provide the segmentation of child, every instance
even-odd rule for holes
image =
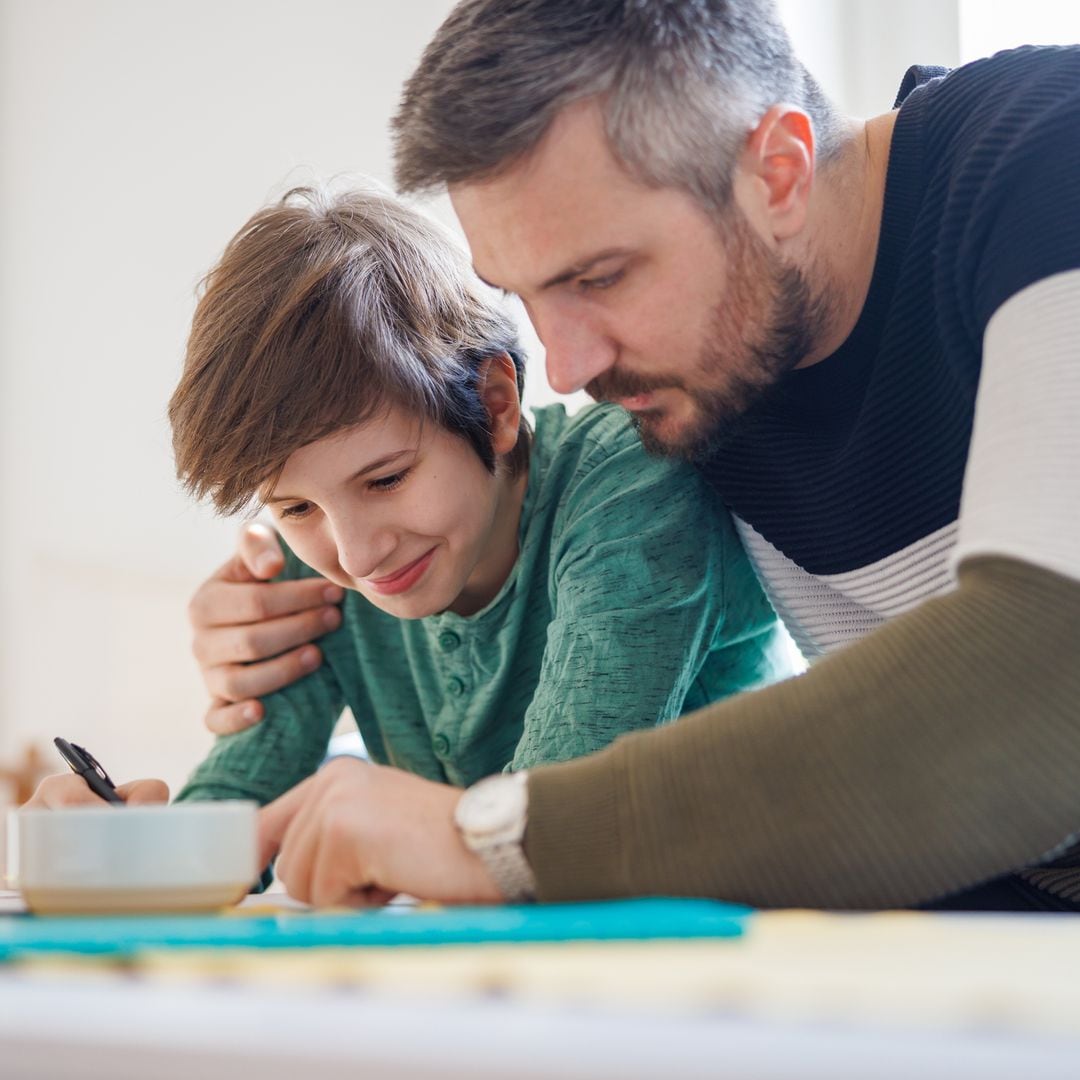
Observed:
[[[590,753],[627,731],[673,720],[685,712],[784,672],[776,621],[723,509],[688,467],[649,459],[623,410],[594,405],[570,419],[560,405],[536,410],[534,432],[522,414],[523,362],[510,321],[487,297],[454,244],[430,222],[387,195],[365,190],[338,194],[299,188],[248,221],[210,274],[195,314],[183,375],[170,404],[178,472],[188,489],[228,514],[261,505],[269,509],[288,548],[286,578],[317,573],[347,590],[341,627],[322,641],[325,664],[311,675],[264,700],[266,718],[252,729],[221,738],[179,795],[181,799],[248,797],[267,804],[317,769],[343,708],[350,707],[372,759],[463,787],[489,774]],[[714,507],[715,524],[700,528],[703,503]]]

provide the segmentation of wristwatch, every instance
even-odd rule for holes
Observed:
[[[465,790],[455,809],[455,822],[467,847],[481,858],[495,882],[508,901],[518,902],[536,899],[536,882],[523,850],[528,805],[527,772],[520,772],[487,777]]]

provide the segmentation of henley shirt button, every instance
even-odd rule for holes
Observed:
[[[456,677],[452,677],[447,684],[447,689],[450,694],[455,697],[459,697],[464,694],[466,688],[464,682],[460,679]]]
[[[446,755],[450,749],[449,739],[444,734],[436,734],[432,740],[435,751],[440,756]]]
[[[445,652],[451,652],[457,649],[461,645],[461,640],[458,634],[450,630],[445,630],[439,636],[438,641],[441,649]]]

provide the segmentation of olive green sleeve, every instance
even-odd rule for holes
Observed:
[[[1080,829],[1080,582],[1011,559],[986,557],[961,564],[956,591],[929,601],[792,680],[710,706],[667,728],[628,735],[594,756],[531,771],[526,848],[542,898],[552,900],[656,893],[713,896],[760,906],[886,907],[918,904],[1037,861]]]

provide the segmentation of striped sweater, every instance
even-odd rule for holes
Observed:
[[[812,664],[806,675],[690,716],[668,731],[627,737],[600,756],[532,774],[526,849],[544,899],[663,891],[721,896],[763,906],[883,907],[911,905],[1080,908],[1080,323],[1080,47],[1026,47],[948,72],[912,69],[903,82],[890,150],[878,251],[865,307],[845,344],[818,364],[791,372],[702,470],[732,512],[767,593]]]
[[[956,586],[956,563],[977,552],[1006,554],[1080,579],[1080,139],[1080,48],[1025,48],[991,57],[947,74],[942,69],[910,68],[898,97],[877,260],[866,303],[852,335],[828,361],[792,373],[784,393],[766,404],[705,471],[735,513],[737,527],[775,607],[808,660],[843,646]],[[1027,870],[1024,881],[1080,901],[1080,857],[1058,851],[1058,867]]]
[[[927,599],[953,589],[958,555],[982,546],[1003,554],[1017,514],[1031,515],[1023,537],[1006,552],[1080,578],[1080,509],[1077,505],[1078,417],[1058,409],[1060,429],[1025,433],[1008,406],[1022,387],[1033,398],[1031,421],[1039,429],[1052,417],[1055,397],[1076,385],[1077,355],[1072,343],[1080,339],[1080,149],[1076,134],[1080,96],[1080,48],[1023,49],[971,64],[944,77],[941,69],[912,68],[903,82],[891,148],[877,261],[866,303],[854,331],[830,359],[789,375],[785,391],[751,416],[742,432],[706,469],[707,478],[737,515],[740,532],[779,613],[808,659],[847,644]],[[1000,486],[1004,474],[1017,479],[1048,466],[1060,479],[1042,493],[1049,502],[1070,501],[1068,517]],[[1061,322],[1038,371],[1022,353],[1045,328],[1046,318]],[[984,344],[990,326],[1000,346],[982,387]],[[975,417],[982,422],[967,481],[964,521],[961,509]],[[1050,444],[1050,461],[1038,459],[1039,446]]]

